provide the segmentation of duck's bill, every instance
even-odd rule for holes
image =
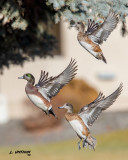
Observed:
[[[71,20],[70,23],[71,27],[76,27],[76,24],[74,20]]]
[[[62,109],[65,108],[63,107],[65,106],[61,106],[57,108]]]
[[[24,79],[24,77],[22,76],[20,77],[17,78],[19,79]]]
[[[76,24],[71,24],[71,27],[76,27]]]

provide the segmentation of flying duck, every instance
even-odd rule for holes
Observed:
[[[67,112],[65,115],[66,120],[68,121],[75,131],[77,135],[80,139],[80,140],[78,143],[78,149],[81,149],[80,143],[82,139],[83,141],[83,147],[85,147],[89,146],[89,148],[95,150],[96,140],[95,138],[91,136],[89,127],[92,126],[95,121],[101,113],[101,112],[105,110],[115,102],[118,97],[121,93],[123,85],[122,82],[117,89],[117,90],[107,97],[104,96],[103,93],[99,93],[99,95],[94,101],[89,104],[88,104],[81,108],[78,114],[77,113],[73,113],[73,107],[72,105],[67,103],[60,107],[57,108],[63,109],[63,108],[67,110]]]
[[[29,73],[24,74],[22,77],[18,77],[19,79],[23,79],[27,80],[27,83],[25,89],[26,93],[28,97],[31,101],[34,104],[38,107],[42,109],[46,114],[47,115],[51,114],[55,117],[57,118],[55,113],[54,112],[52,108],[52,106],[50,102],[52,97],[56,96],[59,93],[60,89],[70,82],[74,77],[76,75],[77,67],[75,59],[71,59],[70,63],[69,64],[65,70],[62,73],[55,77],[48,77],[48,72],[42,71],[41,72],[40,78],[37,84],[35,85],[34,86],[35,80],[35,79],[33,75]]]
[[[77,38],[81,46],[83,47],[96,58],[99,60],[101,60],[106,63],[108,62],[106,60],[99,45],[103,43],[103,41],[106,41],[108,37],[111,33],[116,27],[119,20],[117,16],[113,10],[111,8],[107,17],[104,22],[100,25],[97,23],[96,23],[90,19],[88,21],[88,26],[86,31],[85,32],[85,27],[83,23],[82,22],[78,22],[72,25],[73,26],[77,28],[78,32]]]

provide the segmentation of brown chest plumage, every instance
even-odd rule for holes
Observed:
[[[26,94],[29,95],[27,94],[31,95],[30,94],[37,96],[41,99],[42,99],[42,100],[47,107],[50,107],[51,105],[49,101],[45,98],[42,96],[40,92],[38,92],[38,89],[34,86],[28,83],[25,88]]]
[[[98,47],[100,46],[91,41],[85,33],[79,32],[77,37],[78,41],[84,41],[86,43],[90,44],[92,47],[94,52],[96,52],[101,53],[102,51],[100,47]]]
[[[79,122],[83,127],[83,132],[82,130],[83,135],[88,136],[90,134],[89,130],[86,126],[83,121],[77,114],[73,113],[67,113],[66,112],[65,117],[67,121],[78,120]]]

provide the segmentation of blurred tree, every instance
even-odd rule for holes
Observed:
[[[70,22],[72,22],[72,20],[76,22],[81,21],[85,22],[85,25],[87,25],[87,22],[89,18],[93,19],[97,22],[101,23],[105,20],[104,19],[108,14],[110,8],[112,8],[120,17],[120,19],[122,23],[122,27],[126,29],[124,25],[126,22],[126,18],[128,15],[128,0],[90,0],[47,0],[47,2],[46,4],[51,7],[55,10],[55,16],[54,14],[55,22],[58,23],[61,19],[61,17],[63,17]],[[123,32],[124,34],[124,31]]]
[[[2,71],[5,66],[8,67],[12,64],[22,65],[24,61],[32,60],[36,57],[40,57],[53,56],[54,54],[53,50],[57,48],[56,38],[51,34],[51,30],[55,28],[54,22],[57,23],[61,20],[62,17],[71,23],[73,21],[77,22],[78,21],[83,21],[86,25],[89,18],[93,19],[100,23],[102,23],[104,19],[108,13],[111,7],[116,13],[120,15],[120,19],[122,23],[122,27],[121,31],[123,36],[127,34],[126,23],[126,18],[128,15],[128,0],[104,0],[106,1],[100,0],[1,0],[0,3],[0,62],[0,70]]]
[[[51,33],[51,28],[54,28],[54,22],[52,16],[53,14],[54,16],[54,11],[50,10],[47,6],[43,0],[1,0],[0,3],[0,69],[1,73],[2,71],[5,66],[8,67],[12,64],[22,65],[26,60],[34,60],[35,57],[44,57],[48,55],[51,56],[53,55],[53,49],[55,49],[57,45],[56,44],[56,39]]]

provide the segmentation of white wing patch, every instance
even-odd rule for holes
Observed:
[[[38,107],[44,110],[45,112],[48,108],[47,107],[42,100],[42,99],[35,95],[29,94],[28,95],[29,99]]]
[[[47,89],[42,87],[43,88],[38,90],[42,95],[42,96],[50,102],[50,99],[47,95],[48,92]]]
[[[93,47],[89,44],[83,41],[79,41],[79,42],[81,45],[82,46],[90,53],[95,57],[97,56],[97,53],[93,51]]]
[[[84,136],[82,132],[83,131],[83,127],[79,121],[77,120],[71,120],[73,121],[69,121],[69,122],[78,135],[82,138],[86,138],[85,134]]]

